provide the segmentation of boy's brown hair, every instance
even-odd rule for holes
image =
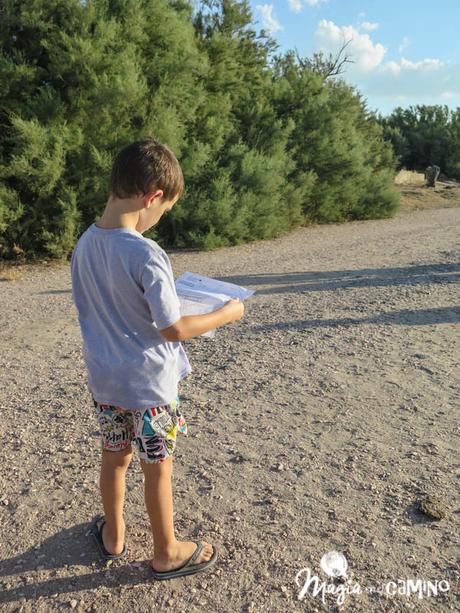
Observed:
[[[119,198],[128,198],[160,189],[163,190],[163,201],[171,201],[177,196],[181,196],[184,190],[184,180],[182,170],[178,161],[173,152],[165,145],[154,138],[148,138],[143,140],[136,141],[122,149],[116,156],[112,167],[109,185],[110,193]]]

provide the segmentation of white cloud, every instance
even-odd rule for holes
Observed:
[[[288,2],[290,10],[296,13],[298,13],[302,11],[304,9],[300,0],[288,0]]]
[[[406,69],[416,70],[433,69],[437,69],[441,67],[444,63],[437,59],[430,59],[428,58],[415,63],[405,59],[406,58],[402,58],[400,62],[401,66]]]
[[[314,7],[312,6],[317,6],[322,3],[328,2],[328,0],[305,0],[308,5]]]
[[[315,43],[318,50],[336,55],[345,42],[352,41],[346,46],[345,53],[355,63],[348,65],[347,72],[357,73],[370,71],[381,63],[387,50],[381,43],[373,43],[368,34],[359,33],[353,26],[337,26],[333,21],[322,20],[318,25],[315,35]]]
[[[333,21],[321,20],[315,32],[315,50],[336,55],[345,42],[351,41],[344,50],[342,58],[346,55],[355,63],[344,64],[342,77],[361,92],[363,96],[390,109],[399,105],[420,104],[448,104],[452,106],[460,106],[460,63],[447,63],[435,58],[426,58],[416,61],[403,57],[396,61],[384,61],[387,50],[382,44],[373,40],[369,34],[359,31],[354,26],[338,26]],[[405,37],[401,44],[409,45],[409,40]]]
[[[262,5],[257,5],[255,9],[259,11],[262,21],[262,28],[269,32],[270,34],[283,29],[281,25],[272,14],[274,6],[271,4],[266,4]]]
[[[398,48],[399,53],[401,53],[409,46],[410,42],[409,38],[405,36],[402,40]]]
[[[364,75],[360,81],[356,83],[363,94],[377,96],[392,101],[416,103],[416,104],[433,103],[439,104],[441,99],[445,101],[460,97],[460,65],[444,63],[440,60],[428,58],[416,62],[403,58],[398,62],[392,61],[386,63],[373,72]]]
[[[361,23],[361,28],[368,31],[373,31],[377,29],[378,29],[379,25],[378,23],[370,22],[366,21]]]
[[[427,58],[418,62],[413,62],[404,58],[401,58],[400,62],[390,61],[385,64],[382,68],[382,72],[389,72],[395,75],[398,75],[405,71],[416,71],[423,72],[437,70],[444,65],[440,60]]]

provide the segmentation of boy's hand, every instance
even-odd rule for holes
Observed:
[[[222,308],[222,310],[225,310],[228,315],[230,319],[229,323],[232,323],[238,321],[243,317],[244,311],[244,306],[243,302],[238,299],[230,299]]]

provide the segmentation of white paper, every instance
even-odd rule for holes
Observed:
[[[249,290],[245,287],[189,272],[184,272],[176,281],[176,290],[181,306],[181,315],[195,315],[207,313],[214,311],[221,307],[231,299],[236,298],[243,300],[254,294],[254,290]],[[212,338],[215,334],[215,328],[201,335]]]
[[[239,298],[242,300],[249,297],[254,294],[254,290],[250,290],[244,287],[235,284],[217,280],[215,279],[194,273],[189,272],[185,272],[176,280],[176,288],[196,290],[211,295],[222,295],[227,297],[227,301],[233,298]]]

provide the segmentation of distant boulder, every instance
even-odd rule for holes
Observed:
[[[438,179],[440,172],[440,167],[436,165],[432,165],[428,167],[427,167],[424,174],[427,187],[435,187],[436,180]]]

